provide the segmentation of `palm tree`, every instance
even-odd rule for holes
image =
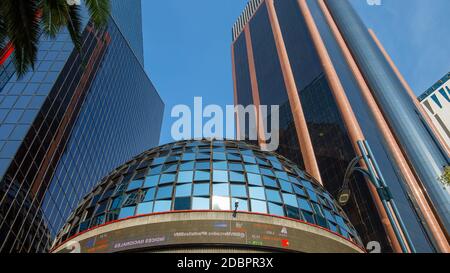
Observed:
[[[80,51],[82,28],[81,30],[80,0],[1,0],[0,5],[0,52],[9,43],[13,46],[14,50],[13,61],[18,75],[21,76],[31,68],[34,68],[38,49],[39,38],[41,34],[47,35],[54,38],[62,28],[66,27],[76,48]],[[97,26],[104,26],[107,24],[110,12],[110,4],[109,0],[83,0],[89,12],[92,22]]]

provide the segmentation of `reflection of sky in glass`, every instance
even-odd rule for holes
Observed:
[[[213,210],[230,210],[230,198],[228,197],[217,196],[213,196],[212,202],[212,206]]]
[[[252,146],[236,142],[214,141],[214,145],[209,142],[181,142],[156,148],[152,152],[139,156],[126,167],[115,172],[101,185],[102,189],[98,190],[87,199],[88,204],[100,203],[90,214],[93,220],[87,219],[79,230],[100,224],[137,215],[184,210],[206,210],[231,211],[235,209],[235,203],[238,202],[237,211],[246,211],[287,217],[308,222],[332,230],[337,230],[340,234],[355,233],[354,229],[349,227],[345,217],[328,193],[317,183],[305,180],[311,178],[291,163],[283,158],[276,158],[273,154],[262,152]],[[246,162],[242,161],[241,154],[245,154]],[[154,156],[158,160],[151,160]]]

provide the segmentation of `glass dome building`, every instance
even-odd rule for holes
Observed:
[[[345,214],[333,198],[318,182],[287,159],[275,153],[261,151],[258,147],[239,141],[195,140],[176,142],[158,147],[145,152],[113,171],[86,197],[72,214],[54,242],[53,252],[77,251],[84,252],[159,251],[196,251],[200,249],[214,251],[248,251],[341,252],[362,252],[361,241]]]

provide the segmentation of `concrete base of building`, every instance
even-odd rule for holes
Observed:
[[[255,253],[278,252],[317,253],[362,253],[365,251],[360,246],[346,238],[321,227],[312,225],[308,223],[287,218],[255,213],[240,212],[233,218],[233,212],[215,211],[182,211],[140,216],[109,223],[76,235],[62,244],[54,248],[53,253],[115,253],[126,252],[181,253]]]

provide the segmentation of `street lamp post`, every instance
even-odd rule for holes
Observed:
[[[403,221],[391,192],[381,172],[378,164],[367,141],[358,141],[358,146],[362,155],[355,158],[351,161],[346,171],[342,187],[338,195],[338,201],[341,206],[345,206],[350,199],[351,193],[349,186],[351,175],[356,171],[361,173],[366,176],[376,189],[378,194],[387,213],[390,222],[394,230],[396,236],[404,253],[407,253],[409,248],[410,252],[415,253],[416,251],[407,229]],[[362,168],[357,166],[360,160],[364,161],[367,167],[367,169]]]

